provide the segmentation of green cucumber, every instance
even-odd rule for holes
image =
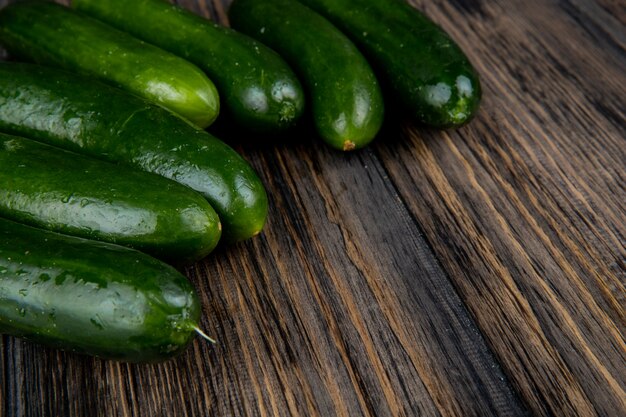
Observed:
[[[27,139],[0,133],[0,216],[18,222],[62,233],[129,246],[174,263],[189,263],[205,257],[217,245],[221,232],[220,222],[214,210],[202,196],[192,190],[173,181],[148,173],[98,160]]]
[[[469,121],[478,112],[481,96],[481,88],[478,74],[457,44],[438,26],[403,0],[298,0],[330,20],[356,43],[370,60],[381,80],[390,87],[394,94],[404,105],[414,119],[427,125],[440,128],[457,127]]]
[[[243,240],[260,232],[265,222],[268,210],[268,202],[264,187],[254,170],[240,155],[221,141],[158,106],[120,90],[81,76],[54,69],[16,63],[0,63],[0,131],[33,139],[73,151],[113,162],[118,162],[172,179],[201,193],[218,213],[223,227],[222,239],[228,242]]]
[[[196,293],[187,279],[170,266],[137,251],[111,244],[58,234],[0,219],[0,333],[12,335],[59,349],[111,359],[133,362],[153,362],[168,359],[182,352],[192,339],[200,317],[200,304]]]
[[[285,129],[292,126],[302,113],[304,106],[304,97],[300,83],[289,67],[279,55],[260,43],[233,30],[209,21],[164,0],[74,0],[71,6],[142,39],[187,59],[205,71],[217,86],[222,100],[222,108],[226,109],[234,122],[248,130],[260,132],[271,132]]]
[[[216,88],[201,70],[185,60],[63,6],[48,1],[25,1],[12,4],[0,11],[0,42],[11,54],[42,64],[57,66],[96,77],[161,105],[181,115],[202,128],[214,122],[219,112],[219,98]]]
[[[378,83],[369,65],[351,41],[325,19],[310,9],[293,0],[235,0],[230,7],[229,16],[233,27],[259,40],[279,52],[294,68],[304,82],[310,96],[314,123],[319,134],[328,144],[337,149],[350,150],[363,147],[375,137],[383,121],[383,100]]]

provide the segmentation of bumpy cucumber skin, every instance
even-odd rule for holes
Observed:
[[[292,126],[301,115],[304,107],[304,95],[299,81],[290,68],[279,55],[262,44],[242,34],[202,18],[165,0],[73,0],[72,7],[187,59],[205,71],[217,86],[222,100],[222,109],[227,110],[232,120],[246,130],[267,133],[284,130]]]
[[[161,105],[181,115],[201,127],[208,127],[219,114],[219,97],[215,86],[200,69],[185,60],[63,6],[48,1],[25,1],[10,5],[0,11],[0,42],[13,55],[42,64],[57,66],[96,77]]]
[[[267,218],[268,202],[264,187],[253,168],[238,154],[225,143],[159,107],[115,88],[80,76],[53,69],[18,63],[0,63],[0,131],[29,138],[113,162],[119,162],[172,179],[201,193],[218,213],[223,228],[221,240],[231,243],[249,238],[260,232]]]
[[[187,279],[170,266],[137,251],[111,244],[62,235],[0,219],[0,333],[12,335],[60,349],[111,359],[133,362],[152,362],[166,360],[182,352],[192,339],[200,314],[200,305],[197,295]]]
[[[66,234],[129,246],[173,263],[191,263],[208,255],[218,243],[221,233],[219,218],[211,206],[200,194],[171,180],[123,166],[116,165],[19,137],[0,134],[0,216],[18,222]]]
[[[383,100],[379,85],[369,65],[351,41],[323,17],[295,1],[287,0],[235,0],[230,7],[229,16],[233,27],[259,40],[279,52],[294,68],[304,82],[310,96],[314,121],[319,134],[329,145],[341,150],[350,150],[363,147],[374,138],[382,125],[384,109]]]
[[[390,87],[416,120],[427,125],[440,128],[458,127],[469,121],[477,112],[481,98],[481,87],[478,74],[457,44],[438,26],[403,0],[298,0],[329,19],[358,45],[372,63],[378,74]]]

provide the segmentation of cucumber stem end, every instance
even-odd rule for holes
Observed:
[[[206,334],[200,329],[198,327],[194,327],[195,332],[203,338],[209,341],[210,343],[215,344],[217,343],[215,339],[212,338]]]

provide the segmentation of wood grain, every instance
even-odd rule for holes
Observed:
[[[264,145],[235,145],[260,173],[271,197],[271,217],[263,234],[251,241],[222,249],[185,271],[198,289],[205,307],[202,327],[220,341],[213,347],[198,340],[178,359],[159,365],[126,365],[53,351],[5,336],[0,339],[0,416],[264,416],[268,415],[413,416],[616,416],[626,414],[624,279],[626,275],[625,109],[624,7],[611,1],[556,0],[517,2],[474,0],[440,0],[414,3],[445,28],[462,46],[481,73],[485,94],[480,115],[468,125],[456,131],[438,132],[391,118],[373,147],[348,156],[326,149],[303,126],[288,139]],[[226,22],[226,2],[180,1],[196,13]]]
[[[482,114],[464,129],[444,133],[404,128],[400,140],[376,146],[384,166],[425,234],[509,376],[534,412],[541,415],[618,415],[626,411],[624,323],[625,200],[624,78],[623,32],[610,31],[619,26],[615,18],[587,2],[526,2],[516,7],[509,3],[481,2],[470,20],[460,2],[429,4],[433,16],[468,50],[483,77],[485,96]],[[598,48],[597,40],[606,42]]]

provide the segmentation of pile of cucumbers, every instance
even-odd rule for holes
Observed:
[[[220,116],[240,132],[261,137],[293,129],[308,108],[318,136],[335,150],[350,151],[364,147],[376,137],[384,119],[384,97],[396,101],[416,122],[439,128],[459,127],[475,116],[482,94],[477,73],[461,50],[444,31],[402,0],[234,0],[228,12],[233,29],[217,25],[164,0],[73,0],[71,8],[44,0],[25,0],[0,9],[0,44],[7,49],[14,62],[0,62],[0,332],[63,349],[110,359],[138,362],[161,361],[181,353],[199,330],[200,304],[192,285],[175,267],[204,259],[220,242],[235,243],[260,234],[268,214],[268,196],[256,172],[236,151],[204,130]]]

